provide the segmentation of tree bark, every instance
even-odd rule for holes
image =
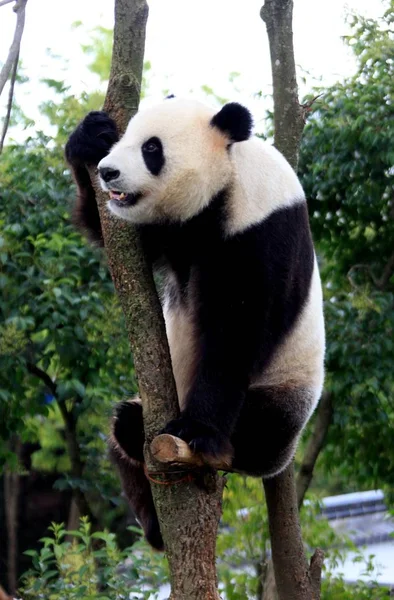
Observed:
[[[5,140],[10,122],[11,115],[13,102],[15,84],[19,59],[19,52],[18,52],[11,70],[10,84],[7,105],[6,114],[3,122],[3,126],[0,141],[0,156],[3,150]]]
[[[332,410],[331,394],[324,391],[317,410],[316,419],[313,432],[307,446],[302,463],[296,481],[297,504],[299,510],[302,506],[305,495],[312,481],[314,468],[318,457],[324,445],[328,429],[332,419]],[[264,582],[263,592],[261,596],[262,600],[277,600],[277,594],[273,563],[269,561]]]
[[[309,487],[313,477],[314,468],[318,457],[324,445],[329,426],[332,420],[333,409],[330,392],[324,391],[317,410],[316,418],[313,431],[304,454],[303,460],[296,480],[297,502],[299,510],[302,506],[305,495]]]
[[[275,478],[264,480],[264,486],[268,511],[271,545],[277,590],[280,600],[319,600],[320,596],[321,572],[324,556],[323,552],[318,549],[313,556],[309,566],[306,560],[302,539],[298,515],[297,499],[294,478],[294,467],[291,463],[285,471]]]
[[[17,0],[13,9],[17,15],[17,19],[14,36],[7,58],[0,72],[0,97],[10,74],[12,68],[19,54],[21,41],[23,33],[25,21],[25,9],[27,0]]]
[[[275,145],[284,155],[295,170],[297,170],[300,142],[304,125],[304,111],[299,102],[295,66],[293,43],[292,18],[293,14],[293,0],[266,0],[260,14],[266,25],[269,40],[273,86],[274,110]]]
[[[308,567],[303,545],[299,520],[298,507],[294,476],[294,464],[290,463],[286,470],[274,478],[264,480],[264,484],[269,520],[273,566],[277,590],[280,600],[318,600],[320,596],[321,571],[324,555],[317,549]],[[270,49],[273,85],[274,113],[274,144],[287,159],[295,171],[297,170],[301,137],[305,122],[304,109],[299,102],[295,66],[292,25],[293,0],[266,0],[259,14],[266,24]],[[270,582],[264,587],[263,600],[273,600],[276,594],[272,576],[272,568],[268,564],[267,573],[270,577]]]
[[[127,331],[134,357],[134,361],[144,413],[144,425],[147,443],[146,454],[148,471],[165,471],[172,468],[155,462],[149,451],[149,444],[170,419],[175,418],[179,411],[163,317],[151,270],[143,254],[138,234],[129,223],[114,218],[106,208],[107,196],[98,190],[95,174],[91,169],[91,176],[96,188],[105,247],[112,278],[123,309]],[[216,535],[221,512],[221,503],[223,479],[213,472],[205,475],[204,486],[196,484],[194,478],[187,477],[186,466],[183,472],[175,478],[181,482],[169,485],[151,484],[169,563],[172,590],[171,600],[219,600],[215,562]],[[138,109],[143,63],[145,32],[148,9],[145,0],[115,0],[115,22],[113,54],[110,79],[104,108],[115,120],[120,132],[124,131],[129,120]]]
[[[278,596],[277,595],[277,591],[275,578],[274,567],[272,560],[269,560],[267,566],[263,586],[263,590],[261,596],[261,600],[277,600]]]

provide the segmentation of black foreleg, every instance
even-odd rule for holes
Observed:
[[[78,190],[77,197],[73,212],[73,222],[90,240],[102,246],[103,242],[99,213],[96,201],[95,192],[86,166],[96,166],[109,152],[114,143],[119,139],[115,122],[104,112],[95,111],[88,114],[71,135],[66,145],[65,152],[66,158],[72,170]]]

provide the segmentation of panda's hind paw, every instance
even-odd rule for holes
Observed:
[[[180,418],[170,421],[161,433],[169,434],[186,441],[193,452],[200,455],[204,462],[216,468],[220,465],[222,468],[231,466],[233,455],[233,448],[229,438],[222,433],[216,428],[201,421],[185,416],[181,416]]]

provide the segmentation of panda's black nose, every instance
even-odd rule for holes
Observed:
[[[100,177],[106,182],[108,182],[118,178],[120,174],[120,171],[109,167],[102,167],[98,169],[99,171]]]

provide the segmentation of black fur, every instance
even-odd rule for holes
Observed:
[[[157,137],[152,137],[142,145],[142,155],[147,168],[154,176],[158,176],[160,173],[165,163],[165,159],[161,140]]]
[[[110,444],[110,457],[118,467],[123,489],[143,530],[147,541],[157,550],[163,550],[164,546],[149,482],[145,475],[143,453],[145,438],[143,425],[142,404],[137,401],[126,401],[118,404],[114,415],[112,430],[113,438]]]
[[[118,468],[124,492],[130,503],[140,524],[143,529],[145,537],[152,547],[161,552],[164,548],[163,541],[151,491],[150,484],[145,474],[143,463],[127,458],[119,449],[114,442],[109,449],[111,458]],[[131,436],[133,435],[133,423],[128,422],[129,431]],[[140,414],[142,423],[142,409]],[[139,425],[137,421],[137,427],[139,430]]]
[[[87,115],[70,136],[65,148],[66,159],[72,166],[77,165],[97,165],[108,153],[111,147],[118,141],[119,137],[115,122],[103,111],[92,111]]]
[[[104,111],[93,111],[86,116],[71,135],[66,145],[65,154],[67,161],[71,167],[78,190],[77,200],[73,210],[72,220],[77,227],[83,230],[90,240],[98,245],[103,246],[103,240],[99,214],[94,191],[88,171],[87,166],[96,166],[108,153],[110,149],[119,138],[115,122]]]
[[[139,402],[131,401],[124,401],[117,405],[114,417],[113,433],[119,445],[128,456],[140,462],[144,462],[143,449],[145,438],[142,416],[142,407]]]
[[[270,477],[274,475],[289,462],[294,453],[297,441],[308,416],[307,411],[312,401],[310,390],[286,387],[280,388],[253,388],[248,391],[235,430],[231,439],[234,447],[234,456],[232,464],[232,470],[258,476]]]
[[[218,128],[226,134],[232,142],[239,142],[247,140],[250,137],[253,124],[253,120],[250,112],[243,106],[234,102],[224,105],[223,108],[211,119],[211,125]]]

